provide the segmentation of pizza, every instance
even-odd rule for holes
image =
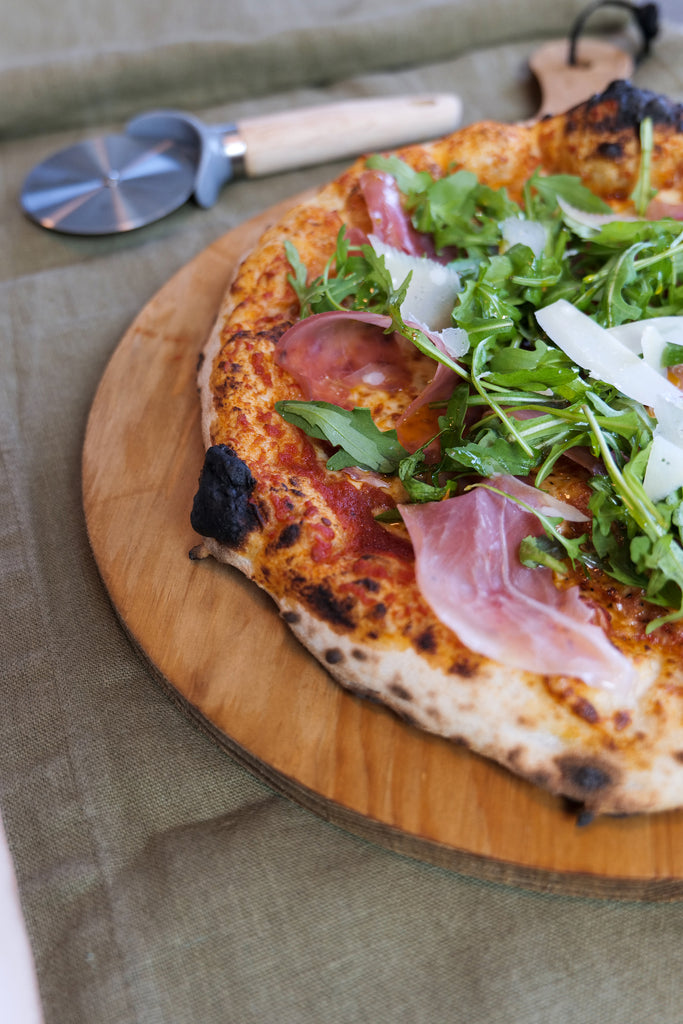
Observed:
[[[267,592],[296,636],[337,682],[358,695],[378,700],[412,725],[463,745],[592,814],[627,814],[683,807],[683,256],[683,108],[622,82],[563,114],[524,124],[476,123],[434,142],[361,158],[328,185],[297,202],[244,257],[227,292],[197,369],[205,456],[190,519],[201,540],[191,554],[232,564]]]

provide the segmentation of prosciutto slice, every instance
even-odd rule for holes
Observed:
[[[649,220],[668,219],[683,220],[683,203],[677,202],[668,202],[654,197],[648,206],[646,215]]]
[[[386,333],[391,324],[390,316],[359,312],[332,311],[313,315],[297,323],[283,334],[276,347],[275,360],[294,377],[308,400],[321,400],[349,407],[350,391],[361,383],[393,392],[403,389],[411,382],[404,351],[409,343],[394,333]]]
[[[633,667],[592,621],[594,612],[581,600],[577,588],[557,589],[550,569],[523,567],[517,555],[522,538],[543,533],[537,517],[511,500],[479,486],[461,496],[434,503],[399,506],[415,549],[417,581],[423,596],[435,613],[470,649],[512,667],[540,674],[578,677],[590,686],[610,691],[619,699],[628,700],[633,682]],[[510,478],[494,478],[490,483],[501,491],[514,492],[528,504],[532,492],[545,504],[547,498],[537,491]]]
[[[394,178],[386,172],[377,170],[367,170],[361,176],[359,184],[373,227],[374,233],[384,242],[408,254],[419,256],[426,255],[433,258],[435,254],[432,236],[416,231],[403,207],[400,191]]]

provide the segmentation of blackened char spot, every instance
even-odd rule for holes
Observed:
[[[598,145],[597,150],[598,155],[610,160],[619,160],[623,155],[623,145],[619,142],[603,142]]]
[[[569,795],[575,799],[581,799],[609,788],[614,785],[616,781],[605,764],[596,759],[593,760],[587,757],[570,755],[556,759]]]
[[[426,653],[436,651],[436,640],[432,629],[428,627],[421,634],[417,636],[415,642],[417,649]]]
[[[249,533],[259,527],[258,514],[249,499],[256,483],[249,469],[228,445],[214,445],[207,450],[190,516],[192,528],[202,536],[214,538],[221,543],[238,549]]]
[[[464,678],[469,678],[476,675],[477,669],[475,665],[465,659],[457,660],[452,664],[448,670],[450,674],[458,675]]]
[[[564,798],[563,803],[564,809],[569,816],[575,819],[575,823],[578,828],[584,828],[591,824],[595,819],[595,812],[585,808],[582,803],[568,798]]]
[[[375,593],[379,591],[380,585],[376,579],[365,577],[357,580],[358,585],[362,586],[367,590]]]
[[[674,102],[667,97],[651,91],[637,88],[627,81],[619,80],[613,82],[601,93],[591,98],[586,105],[587,111],[607,100],[616,100],[616,111],[614,116],[610,116],[602,127],[618,130],[625,128],[637,128],[645,118],[651,118],[654,123],[674,126],[676,131],[683,131],[683,105]]]
[[[343,599],[338,599],[326,584],[312,584],[303,586],[301,593],[308,605],[322,618],[335,626],[350,629],[355,625],[352,614],[354,605],[353,599],[349,598]]]
[[[299,523],[292,523],[283,528],[278,538],[276,545],[277,549],[290,547],[295,544],[299,537],[301,528]]]
[[[412,700],[412,695],[405,687],[398,683],[390,683],[389,689],[394,696],[401,700],[406,701]]]

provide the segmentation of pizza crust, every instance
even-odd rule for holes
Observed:
[[[198,375],[204,447],[216,456],[210,502],[230,510],[228,533],[220,533],[206,508],[209,470],[203,470],[192,520],[210,555],[235,567],[270,594],[293,633],[338,683],[357,694],[375,698],[417,727],[466,746],[554,794],[563,795],[597,813],[635,813],[683,806],[683,633],[669,626],[661,638],[645,641],[644,622],[636,599],[626,594],[609,612],[612,641],[636,664],[640,682],[635,706],[624,707],[575,679],[539,676],[507,667],[469,651],[432,613],[419,594],[405,535],[400,527],[362,535],[344,514],[345,502],[362,498],[376,509],[393,504],[401,495],[370,474],[331,474],[325,469],[326,451],[273,413],[275,400],[300,396],[296,385],[272,360],[273,344],[298,315],[297,299],[288,283],[283,241],[292,238],[311,273],[319,273],[330,255],[342,222],[368,230],[367,216],[356,186],[365,161],[359,160],[334,182],[293,209],[265,235],[240,266],[206,346]],[[630,91],[625,102],[612,94],[536,125],[475,124],[433,144],[406,148],[399,153],[412,166],[441,174],[454,163],[474,170],[486,184],[507,187],[513,195],[538,165],[551,173],[581,173],[587,184],[618,208],[623,205],[637,173],[637,148],[624,106],[635,102]],[[655,184],[682,195],[683,142],[680,111],[656,125]],[[592,578],[590,598],[606,605],[604,581]]]
[[[486,659],[462,662],[447,672],[431,663],[424,653],[392,636],[360,641],[353,632],[331,625],[301,602],[285,595],[276,601],[280,614],[299,641],[317,659],[336,682],[358,696],[380,702],[410,725],[437,735],[495,761],[532,784],[574,801],[592,813],[627,814],[680,807],[681,797],[681,772],[683,765],[683,729],[679,719],[664,721],[655,702],[641,700],[639,708],[619,711],[604,694],[590,705],[592,712],[573,710],[568,702],[555,700],[550,679],[511,669]],[[207,538],[205,547],[214,557],[254,579],[252,563],[242,555]],[[620,728],[625,741],[618,745],[598,727],[593,712],[607,721],[626,714],[629,722]],[[640,687],[641,694],[649,694],[661,664],[656,660],[644,667]]]

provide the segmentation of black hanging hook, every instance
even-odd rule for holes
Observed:
[[[657,3],[644,3],[640,4],[630,3],[625,0],[598,0],[583,11],[576,20],[570,34],[570,45],[568,62],[570,66],[577,66],[576,50],[578,39],[588,18],[598,9],[605,6],[615,6],[628,10],[633,16],[641,32],[643,39],[642,46],[635,58],[637,64],[649,54],[651,41],[657,36],[659,29],[659,11]]]

